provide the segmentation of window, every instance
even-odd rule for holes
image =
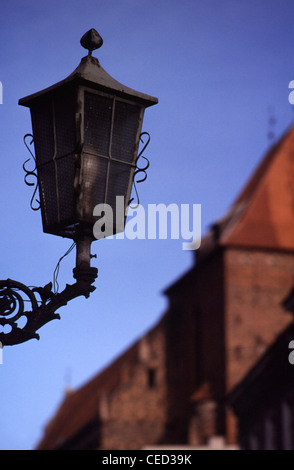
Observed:
[[[147,371],[147,375],[148,387],[151,389],[155,387],[156,385],[156,370],[153,368],[149,368]]]

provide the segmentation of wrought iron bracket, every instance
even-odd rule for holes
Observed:
[[[98,273],[97,268],[89,267],[85,269],[77,267],[73,270],[76,281],[72,286],[67,284],[64,290],[59,293],[53,293],[51,282],[44,287],[38,288],[39,287],[30,288],[19,282],[9,279],[0,281],[0,325],[3,330],[0,334],[0,341],[3,346],[19,344],[34,338],[39,339],[39,335],[35,332],[49,322],[55,319],[60,319],[60,315],[56,311],[73,299],[80,296],[88,297],[96,289],[93,285]],[[26,303],[30,303],[30,310],[26,309]]]

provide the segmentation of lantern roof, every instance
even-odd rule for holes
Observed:
[[[97,58],[92,57],[92,51],[102,46],[103,40],[96,30],[90,29],[81,39],[81,45],[88,50],[88,55],[82,58],[80,63],[76,69],[66,78],[49,87],[38,92],[25,97],[19,100],[19,104],[25,106],[30,107],[33,102],[38,99],[49,93],[51,93],[71,84],[83,84],[92,88],[107,92],[130,100],[139,102],[146,107],[151,106],[158,103],[158,99],[152,96],[148,95],[127,87],[109,75],[102,67]]]

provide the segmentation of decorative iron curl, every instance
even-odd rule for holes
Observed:
[[[5,346],[19,344],[34,338],[39,339],[39,335],[35,332],[53,319],[60,319],[60,315],[54,312],[58,309],[64,306],[70,301],[77,297],[82,296],[88,297],[95,290],[95,286],[92,285],[96,279],[98,270],[90,267],[86,269],[74,268],[74,276],[77,281],[73,284],[67,284],[63,291],[57,294],[52,292],[52,282],[48,283],[45,287],[35,287],[31,288],[19,282],[9,279],[0,281],[0,331],[0,340],[1,346]],[[30,307],[30,312],[25,308]]]
[[[2,331],[0,334],[0,340],[2,345],[17,344],[34,338],[39,339],[39,335],[35,331],[48,322],[56,318],[60,318],[58,314],[50,312],[40,318],[37,314],[42,306],[46,305],[46,303],[54,297],[51,291],[52,282],[43,288],[35,288],[31,289],[23,284],[14,280],[8,279],[0,281],[0,324]],[[39,294],[40,300],[37,299],[35,292]],[[26,310],[27,306],[30,307],[31,312]]]
[[[144,144],[142,149],[139,153],[138,155],[135,163],[136,167],[133,178],[133,182],[136,195],[137,199],[137,204],[133,207],[129,206],[133,209],[137,208],[139,206],[140,202],[136,184],[143,182],[147,179],[147,174],[146,170],[149,168],[150,164],[149,159],[144,156],[143,155],[143,154],[150,142],[150,134],[147,132],[142,132],[140,135],[140,142]],[[138,161],[141,157],[147,162],[145,166],[143,167],[139,167],[138,165]],[[137,180],[136,181],[136,176],[142,173],[143,174],[142,178]],[[134,201],[134,197],[129,201],[129,205]],[[144,143],[144,138],[146,135],[147,139]]]
[[[36,161],[35,157],[30,148],[29,145],[32,145],[34,140],[32,134],[26,134],[24,137],[24,142],[26,147],[31,155],[32,158],[35,164],[35,166],[33,170],[28,170],[25,165],[31,160],[31,158],[27,159],[24,163],[23,165],[23,169],[26,173],[24,179],[25,183],[29,186],[35,186],[35,188],[30,203],[32,210],[36,211],[40,209],[40,201],[36,198],[36,194],[38,187],[38,180],[36,172]],[[28,180],[29,177],[33,177],[37,180],[32,182]],[[31,140],[29,144],[25,141],[31,136]],[[34,206],[34,203],[37,203],[37,206]]]

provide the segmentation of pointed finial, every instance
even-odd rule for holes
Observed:
[[[88,50],[88,55],[90,56],[92,55],[92,51],[97,49],[101,47],[103,43],[103,40],[99,34],[95,29],[91,29],[83,35],[80,41],[80,43],[84,48]]]

